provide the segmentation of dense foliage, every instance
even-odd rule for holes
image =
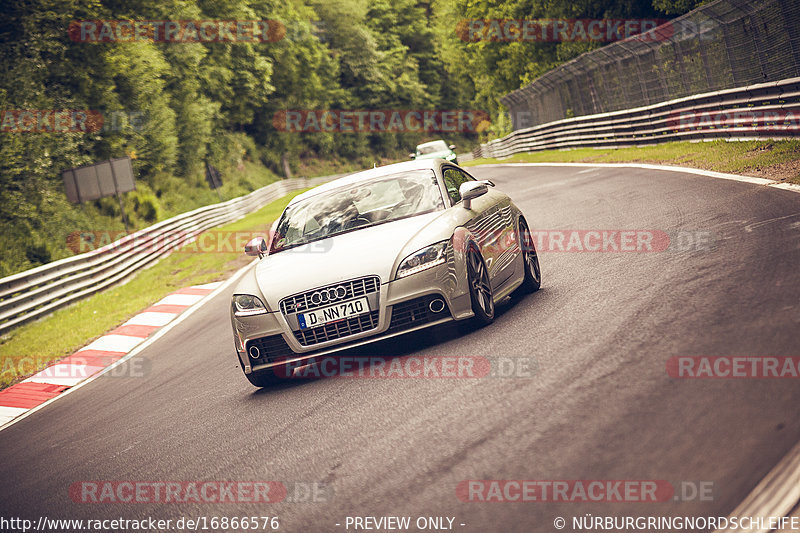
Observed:
[[[288,133],[275,130],[271,120],[277,111],[291,109],[476,109],[488,112],[495,123],[482,136],[502,133],[507,128],[497,98],[597,44],[581,43],[530,43],[464,42],[454,33],[457,21],[471,18],[620,17],[664,16],[691,9],[696,0],[637,2],[630,0],[512,0],[508,1],[430,0],[29,0],[22,2],[3,0],[0,34],[0,110],[53,109],[99,110],[107,118],[103,131],[91,133],[0,133],[0,220],[2,224],[0,276],[70,254],[64,244],[68,231],[120,228],[118,203],[112,197],[79,207],[66,203],[60,176],[62,170],[112,157],[132,155],[139,185],[124,200],[136,227],[216,199],[203,180],[205,160],[223,169],[228,197],[258,187],[282,172],[284,158],[295,171],[303,159],[339,159],[357,164],[402,157],[419,141],[439,136],[407,133]],[[67,36],[71,20],[278,20],[286,30],[284,37],[276,42],[252,43],[75,42]],[[460,150],[479,137],[459,138]]]

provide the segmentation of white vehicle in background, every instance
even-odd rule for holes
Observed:
[[[444,140],[437,140],[418,145],[414,153],[409,154],[410,158],[416,160],[441,158],[451,162],[457,164],[457,156],[455,152],[456,145],[447,145]]]

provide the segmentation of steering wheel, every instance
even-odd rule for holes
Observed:
[[[344,228],[347,229],[358,227],[358,226],[370,224],[372,222],[366,217],[362,216],[358,216],[350,220],[345,223]]]

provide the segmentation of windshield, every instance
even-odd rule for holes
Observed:
[[[390,175],[341,187],[306,199],[288,207],[284,212],[276,228],[271,247],[270,253],[276,252],[343,233],[413,216],[424,214],[444,207],[438,183],[432,170],[419,170]]]
[[[418,153],[422,155],[449,150],[448,145],[442,140],[424,144],[417,147]]]

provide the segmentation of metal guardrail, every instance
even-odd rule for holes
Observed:
[[[273,183],[241,197],[199,208],[155,224],[95,250],[57,261],[0,279],[0,335],[24,323],[45,316],[55,310],[124,281],[140,270],[150,265],[207,229],[236,220],[292,191],[314,186],[339,176],[328,176],[314,179],[291,179]]]
[[[641,145],[651,145],[666,141],[723,139],[746,140],[800,138],[800,77],[700,94],[636,108],[560,120],[515,131],[504,137],[476,147],[472,152],[473,158],[501,158],[522,152],[585,147],[608,148]]]

